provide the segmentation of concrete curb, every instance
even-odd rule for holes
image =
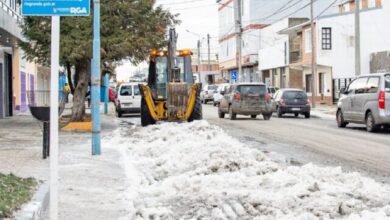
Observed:
[[[49,187],[49,183],[48,181],[42,184],[41,184],[29,203],[26,204],[22,206],[21,210],[18,211],[15,215],[14,219],[19,220],[38,220],[42,219],[45,212],[48,208],[49,204],[49,193],[50,189]]]
[[[336,120],[336,116],[334,115],[326,114],[321,112],[311,111],[311,115],[312,117],[326,120]]]

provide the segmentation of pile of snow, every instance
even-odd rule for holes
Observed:
[[[204,121],[199,121],[192,123],[166,123],[145,128],[137,128],[130,131],[118,131],[112,141],[112,146],[125,148],[128,156],[126,160],[129,183],[128,196],[132,199],[130,219],[287,219],[365,219],[390,219],[390,187],[361,176],[357,173],[345,173],[339,168],[320,167],[310,164],[298,167],[275,163],[259,150],[248,148],[242,143],[226,134],[223,130]]]

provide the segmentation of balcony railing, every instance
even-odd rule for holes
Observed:
[[[290,63],[295,63],[301,61],[301,55],[300,51],[292,51],[294,52],[290,52]]]
[[[0,0],[0,6],[6,13],[12,17],[17,20],[18,23],[21,23],[23,19],[20,13],[21,12],[18,12],[13,9],[6,3],[2,0]],[[19,4],[17,4],[18,9],[19,8]]]

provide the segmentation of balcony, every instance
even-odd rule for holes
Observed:
[[[22,40],[24,39],[22,35],[20,25],[23,20],[22,16],[20,15],[19,10],[17,11],[13,10],[10,6],[1,0],[0,1],[0,8],[1,6],[0,13],[0,45],[5,46],[12,47],[16,45],[18,41],[18,40]]]
[[[290,63],[296,63],[301,61],[301,52],[299,51],[293,51],[289,53],[290,61],[289,59]]]

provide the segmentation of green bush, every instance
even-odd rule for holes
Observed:
[[[23,178],[17,177],[13,174],[5,175],[0,173],[0,219],[7,217],[11,217],[12,213],[17,209],[21,207],[22,205],[30,200],[36,188],[37,184],[36,180],[32,178]]]

